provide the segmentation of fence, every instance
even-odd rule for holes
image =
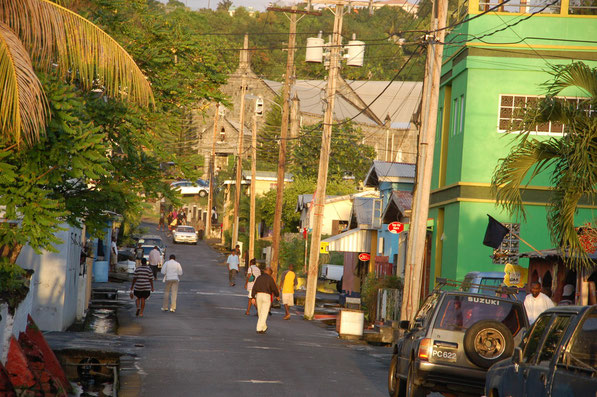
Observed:
[[[378,290],[377,299],[376,321],[400,321],[400,315],[402,299],[402,291],[395,289],[388,289],[384,288]]]

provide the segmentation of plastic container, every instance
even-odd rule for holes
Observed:
[[[108,274],[109,268],[108,261],[96,261],[93,265],[93,271],[94,281],[97,282],[108,282]]]
[[[336,328],[338,333],[341,338],[361,338],[363,334],[364,322],[364,312],[360,310],[348,309],[342,309],[340,312],[336,322]]]

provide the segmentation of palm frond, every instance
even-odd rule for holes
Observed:
[[[26,48],[30,49],[31,58],[36,66],[44,70],[51,70],[55,67],[62,76],[78,80],[83,87],[88,89],[96,85],[104,86],[108,95],[134,101],[144,106],[154,102],[149,83],[128,53],[112,38],[91,22],[64,7],[47,0],[0,0],[0,20],[7,24],[20,38]]]
[[[528,177],[529,178],[527,184],[538,174],[559,157],[560,145],[559,141],[553,140],[542,142],[535,139],[527,139],[516,145],[506,157],[500,160],[492,178],[492,192],[496,197],[497,203],[501,205],[508,211],[513,214],[519,214],[524,217],[525,213],[522,201],[521,190],[524,185],[523,181]]]
[[[554,80],[548,84],[548,93],[551,95],[557,95],[564,89],[568,87],[574,87],[581,88],[589,94],[590,100],[594,103],[597,99],[597,68],[592,69],[586,64],[582,62],[575,62],[568,65],[562,65],[554,66],[552,74],[554,75]]]
[[[0,79],[3,83],[0,87],[0,94],[2,98],[0,102],[0,142],[6,146],[15,145],[19,147],[22,143],[31,144],[43,133],[45,124],[49,113],[47,101],[41,84],[34,71],[28,52],[19,39],[8,26],[0,22]]]

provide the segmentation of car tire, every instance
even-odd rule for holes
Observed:
[[[496,363],[512,356],[514,348],[514,340],[510,331],[505,325],[500,322],[489,320],[480,321],[472,325],[466,332],[464,336],[464,349],[467,356],[471,362],[480,367],[486,369]]]
[[[425,390],[420,386],[416,384],[416,370],[413,362],[410,363],[406,383],[405,391],[404,395],[407,397],[424,397],[426,394]]]
[[[200,192],[199,190],[199,196],[201,197],[205,197],[207,196],[207,192],[205,190],[201,190]]]
[[[395,397],[404,396],[405,392],[405,385],[403,380],[399,377],[398,370],[398,355],[394,354],[391,360],[388,375],[388,392],[390,397]]]

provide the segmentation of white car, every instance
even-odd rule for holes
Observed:
[[[191,181],[184,180],[182,181],[177,181],[170,184],[171,189],[179,191],[181,195],[198,195],[202,197],[206,197],[209,191],[209,186],[204,186],[206,185],[191,182]]]
[[[173,243],[190,243],[197,244],[198,240],[198,236],[194,227],[185,225],[182,225],[177,227],[173,233]]]

